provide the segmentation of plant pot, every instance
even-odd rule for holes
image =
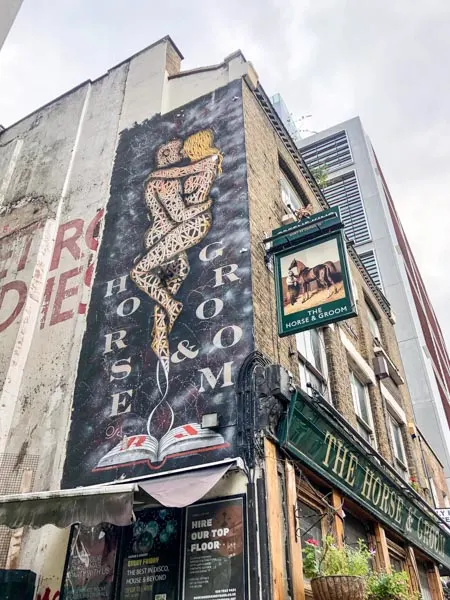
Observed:
[[[311,579],[311,584],[314,600],[365,600],[366,583],[364,577],[354,576],[337,576],[322,576]]]

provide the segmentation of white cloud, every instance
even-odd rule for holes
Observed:
[[[450,212],[447,199],[450,186],[450,144],[448,57],[450,53],[450,3],[446,0],[419,2],[404,0],[369,2],[358,0],[203,0],[158,2],[145,0],[40,0],[25,0],[12,31],[0,55],[0,123],[7,125],[84,80],[97,77],[111,66],[166,34],[170,34],[186,57],[184,68],[219,62],[225,55],[239,48],[253,62],[268,93],[280,92],[296,117],[309,113],[314,114],[309,127],[318,130],[359,114],[376,150],[405,229],[446,336],[450,340],[450,281],[447,258],[450,254]]]

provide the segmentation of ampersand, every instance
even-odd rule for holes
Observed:
[[[179,363],[183,361],[187,358],[190,359],[194,359],[198,355],[199,351],[194,345],[190,345],[188,340],[184,340],[178,343],[178,350],[172,355],[171,359],[173,363]]]
[[[411,532],[413,528],[413,521],[414,517],[412,513],[411,509],[408,509],[408,514],[405,526],[407,532]]]

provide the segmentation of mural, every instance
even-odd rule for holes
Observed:
[[[69,487],[114,479],[122,475],[133,476],[214,461],[235,455],[236,410],[234,384],[241,362],[253,349],[249,227],[241,85],[239,80],[164,116],[159,115],[122,133],[117,151],[105,221],[75,389],[73,413],[63,484]],[[203,414],[218,413],[218,428],[201,428]]]

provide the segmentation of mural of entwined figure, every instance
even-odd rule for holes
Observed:
[[[189,264],[186,251],[203,240],[211,228],[212,222],[210,190],[217,175],[221,173],[223,155],[213,144],[213,132],[208,129],[196,133],[183,140],[175,139],[159,147],[156,153],[156,170],[151,173],[145,184],[145,200],[152,223],[145,235],[144,244],[147,251],[131,270],[131,278],[139,288],[155,301],[152,347],[165,374],[166,386],[165,391],[160,390],[164,398],[167,394],[170,355],[169,335],[183,307],[176,295],[189,273]]]

